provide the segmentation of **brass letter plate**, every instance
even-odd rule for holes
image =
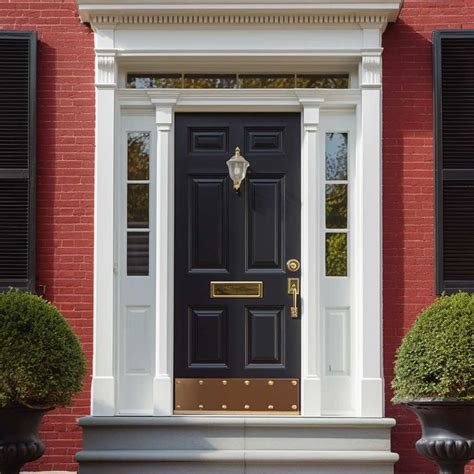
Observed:
[[[212,414],[275,415],[300,415],[300,400],[299,379],[212,379],[181,378],[175,380],[175,400],[174,413],[179,414]]]
[[[263,281],[210,281],[210,292],[211,298],[263,298]]]

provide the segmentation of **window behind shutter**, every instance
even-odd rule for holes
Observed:
[[[36,34],[32,32],[16,32],[0,31],[0,291],[11,286],[34,291],[35,287],[35,112],[36,90]]]
[[[433,36],[434,46],[435,147],[436,165],[436,276],[438,293],[461,290],[474,291],[474,31],[436,31]]]

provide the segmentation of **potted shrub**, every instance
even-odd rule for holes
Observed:
[[[443,474],[460,474],[464,472],[464,467],[474,455],[474,295],[460,292],[450,296],[442,296],[420,314],[412,328],[403,340],[398,350],[395,365],[395,377],[392,383],[394,391],[393,403],[403,403],[417,415],[422,426],[423,435],[416,445],[417,451],[424,456],[438,463]]]
[[[0,473],[5,474],[16,474],[25,463],[38,459],[44,453],[44,447],[38,436],[38,428],[44,414],[51,409],[70,405],[73,395],[82,389],[82,378],[85,374],[85,359],[78,339],[56,308],[45,300],[35,295],[14,290],[0,293]]]

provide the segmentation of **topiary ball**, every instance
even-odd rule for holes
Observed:
[[[85,374],[85,358],[79,341],[67,322],[54,306],[42,298],[32,294],[13,290],[0,294],[0,407],[26,406],[33,408],[46,408],[61,407],[70,405],[74,394],[82,390],[82,381]]]
[[[425,399],[451,399],[474,400],[474,295],[460,292],[452,295],[440,297],[420,314],[412,328],[404,338],[398,350],[395,365],[395,377],[392,383],[394,394],[393,403],[399,403]]]

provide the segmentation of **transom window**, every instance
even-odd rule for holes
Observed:
[[[127,88],[141,89],[156,88],[214,89],[292,89],[296,88],[309,89],[323,88],[328,89],[349,89],[349,74],[322,75],[306,74],[213,74],[209,75],[195,74],[162,74],[128,73],[127,78]]]

